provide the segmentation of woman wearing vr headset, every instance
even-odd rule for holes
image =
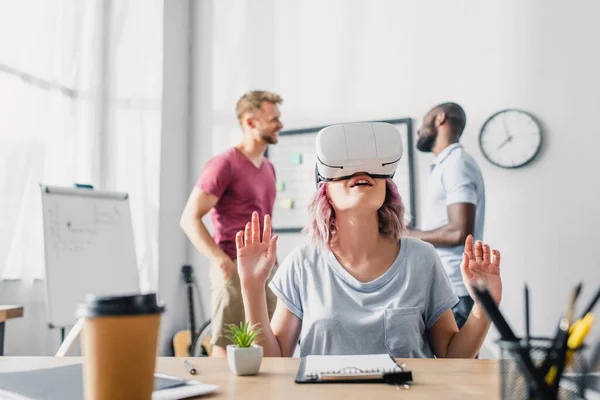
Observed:
[[[270,216],[264,215],[262,240],[258,213],[254,213],[250,222],[236,236],[239,272],[246,317],[251,324],[259,323],[262,329],[261,340],[265,356],[292,356],[300,338],[300,355],[321,354],[374,354],[387,353],[395,357],[436,357],[471,358],[477,355],[488,331],[490,323],[477,300],[465,325],[459,331],[451,309],[458,301],[436,251],[430,244],[414,238],[402,237],[404,207],[392,178],[402,153],[400,134],[393,125],[378,123],[336,125],[322,130],[317,137],[317,191],[309,206],[309,222],[306,229],[313,242],[309,245],[300,246],[286,257],[269,286],[278,297],[278,303],[271,322],[267,313],[265,284],[275,261],[277,236],[272,236]],[[461,269],[465,285],[469,288],[481,279],[497,303],[501,301],[502,285],[499,273],[500,254],[468,236]]]

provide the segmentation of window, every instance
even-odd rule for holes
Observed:
[[[163,2],[158,0],[107,1],[49,0],[34,5],[26,1],[3,3],[0,16],[0,158],[3,167],[0,173],[0,279],[44,279],[43,242],[39,183],[70,186],[75,182],[91,183],[106,190],[129,192],[139,266],[144,290],[157,287],[159,170],[162,82],[162,46]]]

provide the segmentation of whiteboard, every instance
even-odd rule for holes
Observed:
[[[273,164],[277,175],[276,191],[276,198],[272,218],[273,230],[278,233],[289,233],[300,232],[307,222],[308,218],[307,208],[310,200],[316,191],[315,176],[316,152],[316,135],[325,126],[311,128],[283,131],[279,134],[278,144],[269,146],[266,156]],[[415,206],[413,156],[412,131],[412,124],[410,119],[393,119],[395,120],[372,121],[368,122],[385,122],[396,126],[400,131],[404,148],[404,153],[400,161],[393,179],[397,186],[407,214],[411,216],[411,225],[416,226],[415,217],[416,213]]]
[[[138,294],[140,288],[137,267],[132,224],[127,193],[100,192],[96,190],[47,186],[41,185],[46,283],[46,304],[49,327],[64,327],[73,325],[76,321],[76,310],[88,294],[105,295]]]

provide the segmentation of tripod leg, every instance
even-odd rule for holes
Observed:
[[[80,318],[76,323],[70,331],[63,342],[55,355],[57,357],[62,357],[66,355],[71,349],[71,348],[79,336],[84,323],[84,318]]]

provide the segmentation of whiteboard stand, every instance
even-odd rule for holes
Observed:
[[[129,194],[95,190],[91,187],[78,186],[74,187],[65,187],[40,185],[41,191],[46,279],[46,303],[49,328],[61,328],[61,345],[56,355],[65,355],[70,351],[80,334],[84,321],[75,317],[76,310],[88,294],[115,296],[140,293],[140,287],[131,214],[129,207]],[[65,337],[64,332],[71,326],[69,332]]]

